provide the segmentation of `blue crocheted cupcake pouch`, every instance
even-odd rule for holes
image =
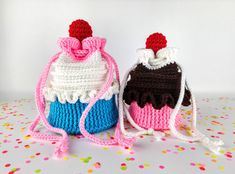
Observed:
[[[64,129],[67,133],[72,135],[81,134],[80,132],[79,123],[81,116],[86,107],[87,107],[88,103],[81,103],[80,100],[73,104],[67,102],[63,104],[58,101],[58,99],[55,101],[50,103],[50,109],[48,119],[49,123],[54,127],[60,128]],[[115,95],[113,95],[113,97],[109,100],[101,99],[103,100],[98,100],[89,112],[85,122],[85,126],[86,130],[90,133],[97,133],[106,130],[110,128],[116,124],[118,119],[118,112],[115,100]]]

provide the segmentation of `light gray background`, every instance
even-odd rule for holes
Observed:
[[[143,0],[120,0],[116,1],[112,0],[102,0],[98,1],[86,0],[23,0],[19,1],[15,0],[0,0],[0,51],[1,55],[0,62],[0,98],[3,98],[20,93],[22,95],[32,95],[39,76],[50,57],[58,52],[57,39],[60,37],[68,36],[68,27],[71,22],[78,18],[82,18],[90,22],[93,27],[94,35],[107,38],[107,45],[106,49],[117,61],[122,75],[136,60],[135,53],[136,49],[145,46],[145,40],[148,35],[156,31],[164,33],[168,40],[168,46],[180,48],[177,61],[183,64],[192,87],[196,92],[217,92],[228,93],[235,92],[235,55],[234,43],[235,39],[235,1],[231,0],[199,0],[195,1],[191,0]]]

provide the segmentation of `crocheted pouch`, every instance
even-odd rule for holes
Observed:
[[[129,137],[134,137],[145,134],[152,134],[159,140],[165,135],[163,131],[169,129],[174,136],[186,141],[198,141],[207,147],[212,151],[216,153],[220,152],[220,147],[224,143],[221,141],[213,141],[200,132],[196,127],[196,105],[194,97],[186,82],[184,72],[181,66],[172,59],[175,57],[176,49],[166,47],[167,43],[165,36],[160,33],[155,33],[150,35],[146,41],[146,48],[137,50],[138,62],[126,74],[120,89],[119,106],[120,126],[123,134]],[[180,108],[181,105],[185,106],[189,106],[191,103],[193,108],[192,127],[192,136],[185,136],[177,130],[177,126],[181,123]],[[130,124],[138,130],[136,133],[128,132],[124,129],[123,114],[124,112]]]
[[[71,24],[69,29],[70,37],[60,39],[58,42],[61,49],[61,52],[52,57],[41,76],[36,89],[36,102],[39,114],[29,129],[31,135],[36,138],[43,140],[54,141],[58,142],[58,146],[56,149],[55,154],[58,158],[68,150],[68,134],[81,134],[98,144],[103,145],[111,145],[120,144],[126,146],[130,145],[134,139],[122,139],[118,125],[117,127],[114,138],[110,140],[102,140],[91,134],[100,132],[110,128],[116,124],[118,120],[118,112],[116,104],[116,97],[119,89],[119,75],[116,63],[112,57],[104,51],[106,40],[98,37],[92,37],[92,31],[90,26],[85,20],[76,20]],[[41,118],[44,126],[52,132],[61,134],[63,136],[55,135],[51,135],[38,132],[34,130]],[[45,100],[50,102],[49,116],[46,119],[45,112]],[[47,85],[46,83],[49,72],[50,72],[52,78]]]

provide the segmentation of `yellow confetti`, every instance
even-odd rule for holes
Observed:
[[[190,110],[188,111],[186,111],[187,116],[188,115],[191,115],[192,113],[192,111]]]
[[[32,159],[36,157],[33,155],[29,157]]]
[[[105,147],[101,148],[104,150],[108,150],[110,148]]]
[[[211,158],[215,159],[219,156],[214,155],[211,155]]]
[[[25,141],[26,140],[27,140],[31,138],[31,136],[29,135],[27,135],[23,137]]]
[[[78,158],[79,157],[75,154],[70,155],[74,158]]]
[[[224,166],[219,166],[219,170],[223,171],[224,170]]]
[[[25,131],[25,127],[24,127],[20,129],[20,132],[24,132]]]
[[[64,155],[63,160],[68,160],[68,158],[69,157],[65,156]]]
[[[145,167],[150,167],[150,164],[146,164],[148,163],[144,164]]]
[[[218,161],[214,159],[210,160],[215,163]]]
[[[87,169],[89,170],[86,172],[91,173],[94,171],[92,169]]]
[[[117,154],[123,154],[123,152],[122,151],[118,151]]]

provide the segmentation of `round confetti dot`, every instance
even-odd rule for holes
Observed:
[[[126,163],[121,163],[121,166],[126,166]]]
[[[8,164],[3,165],[6,167],[10,167],[12,165],[8,163]]]
[[[194,147],[189,148],[192,150],[196,150],[196,148]]]
[[[126,166],[121,166],[121,168],[120,169],[124,171],[128,169],[127,168]]]
[[[32,161],[30,160],[26,160],[25,163],[30,163]]]
[[[65,156],[64,155],[63,160],[68,160],[68,158],[69,157]]]
[[[7,150],[3,150],[2,153],[2,154],[6,154],[8,151]]]
[[[145,167],[142,165],[137,166],[142,169]]]
[[[231,158],[232,158],[232,155],[227,153],[226,155],[225,153],[226,157]]]
[[[219,166],[219,170],[223,171],[224,170],[224,166]]]
[[[50,159],[48,157],[44,157],[44,158],[42,159],[46,161]]]
[[[100,168],[101,167],[101,163],[97,162],[94,164],[95,168]]]
[[[218,132],[218,134],[223,135],[224,135],[224,132]]]
[[[42,172],[41,171],[41,169],[37,169],[33,172],[38,173]]]
[[[193,163],[190,163],[191,166],[195,166],[195,163],[191,162]]]
[[[25,145],[24,147],[27,149],[31,148],[30,147],[30,145]]]
[[[41,154],[39,153],[34,154],[37,156],[38,156]]]
[[[162,165],[159,166],[160,169],[164,169],[166,167]]]
[[[199,170],[205,171],[205,167],[202,166],[198,168],[201,169]]]
[[[215,163],[218,161],[215,159],[210,160]]]
[[[150,167],[150,164],[144,164],[144,167]]]
[[[91,173],[94,171],[92,169],[87,169],[89,170],[86,172]]]

